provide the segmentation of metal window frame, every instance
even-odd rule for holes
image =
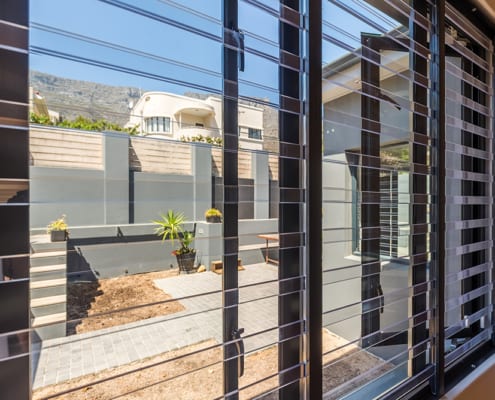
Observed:
[[[302,162],[297,163],[299,175],[294,175],[293,158],[282,143],[280,147],[281,164],[280,179],[280,227],[281,239],[279,279],[301,275],[301,259],[306,260],[307,286],[306,295],[280,296],[279,325],[290,324],[301,319],[306,300],[308,353],[305,357],[301,330],[297,330],[297,338],[284,341],[288,331],[280,329],[281,341],[279,347],[280,399],[292,399],[304,396],[301,380],[293,381],[294,374],[286,374],[287,369],[309,362],[309,369],[302,372],[308,376],[306,395],[310,398],[321,398],[321,302],[322,298],[321,271],[321,135],[309,133],[321,131],[321,0],[308,1],[307,34],[308,62],[305,156],[306,160],[305,186],[306,190],[305,211],[292,215],[294,204],[285,200],[284,190],[300,184]],[[445,288],[445,179],[445,0],[431,0],[434,5],[431,19],[434,30],[431,35],[431,73],[433,85],[431,107],[434,113],[430,126],[432,137],[438,144],[432,157],[438,174],[432,177],[432,192],[437,194],[434,210],[435,214],[436,252],[432,270],[436,288],[430,293],[436,313],[430,324],[430,337],[434,337],[432,351],[434,364],[382,397],[398,398],[422,384],[434,369],[434,377],[430,385],[432,392],[439,396],[445,393],[445,354],[444,350]],[[224,306],[229,306],[223,329],[225,345],[224,368],[228,375],[224,385],[226,398],[236,398],[238,387],[230,381],[237,381],[237,360],[229,358],[232,328],[237,328],[237,268],[238,233],[237,228],[238,205],[237,152],[237,112],[231,112],[237,105],[238,89],[232,82],[237,80],[237,51],[224,46],[224,63],[229,67],[224,69],[224,128],[232,133],[224,143],[224,196],[226,203],[224,214],[224,273],[223,278]],[[13,15],[2,15],[3,20],[15,22],[19,39],[27,33],[28,0],[6,0],[7,5],[2,11]],[[5,394],[9,390],[19,390],[15,398],[29,398],[18,394],[31,387],[24,384],[24,377],[29,378],[30,363],[15,363],[16,380],[0,379],[0,391]],[[281,52],[288,51],[301,56],[301,42],[292,43],[293,34],[290,23],[280,21]],[[237,29],[237,0],[224,1],[224,29]],[[294,96],[294,82],[289,82],[290,70],[280,65],[281,97]],[[306,229],[305,241],[301,239],[297,252],[287,238],[293,238],[294,233],[302,232]],[[17,122],[20,127],[18,141],[29,142],[23,134],[27,125],[27,114]],[[289,127],[294,117],[280,110],[281,127]],[[281,11],[286,5],[296,10],[301,10],[301,1],[281,0]],[[22,247],[30,245],[24,238],[30,232],[27,224],[19,233]],[[281,139],[292,140],[294,130],[281,130]],[[299,74],[297,95],[301,96],[302,79]],[[28,179],[6,174],[1,179]],[[27,76],[24,85],[17,90],[28,92]],[[305,258],[299,252],[305,244]],[[8,118],[12,115],[2,111],[1,116]],[[16,70],[15,65],[2,68]],[[5,137],[0,137],[0,143],[6,142]],[[28,158],[22,167],[27,169]],[[298,377],[302,373],[297,369]]]
[[[308,354],[309,366],[307,395],[309,399],[322,399],[322,314],[323,310],[322,301],[322,211],[320,206],[322,202],[322,136],[310,132],[320,132],[322,117],[322,40],[322,0],[311,0],[308,6],[308,34],[307,38],[308,58],[307,111],[307,129],[306,161],[307,171],[306,180],[307,190],[306,207],[307,225],[306,229],[307,245],[307,277],[308,281],[306,294],[308,311],[307,315],[308,327]]]
[[[432,393],[440,396],[445,393],[445,351],[444,347],[445,335],[444,327],[445,323],[445,235],[445,150],[445,0],[436,0],[432,12],[431,20],[434,31],[431,36],[431,49],[432,53],[431,74],[434,87],[432,91],[431,104],[433,115],[431,129],[432,137],[437,141],[437,146],[433,162],[437,170],[437,175],[432,177],[432,184],[433,192],[437,194],[437,201],[434,206],[436,221],[436,232],[437,236],[436,249],[436,256],[432,265],[432,278],[435,282],[435,289],[431,294],[431,301],[435,310],[431,332],[431,336],[435,338],[432,347],[432,360],[435,367],[435,373],[431,381],[430,386]]]
[[[17,188],[9,194],[10,198],[0,204],[0,215],[2,222],[0,233],[0,304],[0,333],[2,344],[0,366],[0,391],[2,398],[28,399],[31,397],[31,369],[30,350],[22,344],[30,342],[29,265],[29,204]],[[29,188],[29,140],[28,117],[29,104],[28,75],[29,10],[28,0],[4,0],[0,9],[0,53],[1,61],[0,89],[0,189],[5,192],[13,182],[27,192]],[[8,265],[14,258],[22,261],[23,267],[13,272],[19,277],[9,280],[5,280],[2,264]]]
[[[303,196],[304,178],[303,151],[304,139],[303,128],[302,55],[304,50],[300,25],[302,21],[302,0],[280,0],[279,37],[279,57],[281,61],[279,67],[279,100],[281,105],[292,103],[296,107],[289,107],[298,113],[286,111],[283,106],[279,111],[279,233],[280,237],[278,278],[279,282],[279,296],[278,313],[279,335],[278,353],[279,383],[278,395],[281,400],[290,400],[304,397],[305,356],[304,351],[304,298],[302,280],[298,278],[304,276],[303,264],[304,250],[304,217]],[[298,72],[283,63],[290,58],[300,66]],[[301,192],[298,200],[294,201],[293,191]],[[299,157],[294,157],[294,148],[300,148]]]
[[[237,63],[238,53],[236,49],[229,45],[232,33],[238,30],[238,0],[223,1],[223,58],[222,62],[223,70],[223,133],[224,137],[222,155],[223,197],[223,243],[222,306],[223,372],[223,381],[224,395],[226,399],[235,400],[239,398],[239,388],[238,381],[239,371],[238,356],[236,346],[232,339],[234,334],[239,330],[238,321],[239,297],[237,264],[238,254],[238,204],[239,190],[238,167],[238,67]]]

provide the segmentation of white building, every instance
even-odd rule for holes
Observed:
[[[30,113],[33,113],[39,116],[48,117],[52,122],[56,122],[60,120],[60,115],[57,111],[49,110],[46,103],[46,99],[41,95],[39,91],[33,89],[33,87],[29,87],[29,109]]]
[[[165,92],[145,92],[131,109],[130,118],[125,127],[136,127],[141,135],[161,137],[177,140],[188,140],[198,137],[222,138],[222,104],[221,99],[211,96],[203,100],[188,97]],[[263,149],[263,109],[258,107],[243,104],[239,104],[239,120],[240,147],[246,149],[259,150]]]

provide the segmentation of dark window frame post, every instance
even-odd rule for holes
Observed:
[[[306,236],[307,256],[307,276],[308,282],[306,295],[308,308],[307,318],[308,322],[308,357],[309,361],[308,388],[308,399],[318,399],[322,398],[322,298],[322,207],[322,67],[322,0],[312,0],[308,5],[308,18],[309,22],[307,42],[308,54],[307,120],[306,135],[306,164],[307,168],[306,185],[307,196],[306,200],[307,232]]]
[[[8,195],[0,204],[0,218],[2,222],[0,233],[0,308],[1,359],[0,364],[0,398],[26,400],[31,398],[30,316],[29,241],[29,94],[28,74],[29,67],[29,0],[3,0],[0,9],[0,56],[1,60],[0,83],[0,191]]]
[[[301,0],[280,0],[279,35],[280,56],[279,79],[279,200],[279,231],[280,235],[279,260],[279,295],[278,314],[279,336],[278,352],[279,384],[279,399],[284,400],[291,400],[304,397],[303,377],[305,376],[304,363],[305,356],[303,342],[304,326],[302,322],[304,317],[304,286],[301,278],[304,274],[304,195],[304,170],[303,165],[304,151],[302,85],[302,58],[301,54],[303,50],[301,28]],[[291,65],[299,68],[290,68]]]
[[[362,202],[361,207],[361,246],[362,284],[361,297],[362,301],[361,334],[363,348],[371,346],[378,336],[372,334],[378,332],[380,328],[380,274],[381,270],[380,259],[380,206],[379,202],[380,186],[380,102],[373,93],[380,85],[379,75],[380,55],[374,39],[381,36],[362,33],[361,38],[362,53],[361,70],[362,91],[361,100],[361,173],[360,190]]]
[[[420,288],[427,283],[427,271],[428,259],[427,255],[428,230],[428,176],[420,173],[415,173],[416,166],[422,167],[426,170],[429,164],[427,146],[413,142],[410,146],[412,178],[409,191],[415,200],[410,206],[410,224],[411,228],[410,237],[410,249],[411,255],[409,267],[409,286],[413,287],[413,295],[411,301],[410,312],[413,317],[413,325],[410,331],[409,339],[410,347],[414,347],[413,354],[409,364],[409,372],[410,376],[417,374],[426,367],[426,342],[428,338],[427,319],[426,309],[427,305],[427,292]],[[428,32],[417,23],[411,20],[409,29],[411,40],[428,48]],[[416,53],[410,52],[410,64],[414,72],[426,77],[428,76],[428,60]],[[428,136],[428,118],[416,111],[413,115],[413,129],[414,135]],[[413,93],[413,102],[427,109],[428,105],[428,89],[414,82],[412,89]],[[428,6],[426,2],[419,0],[413,0],[413,7],[416,12],[427,19],[428,13]],[[421,343],[425,343],[425,346],[417,346]]]
[[[234,400],[239,399],[238,384],[238,355],[233,337],[238,328],[238,273],[237,269],[238,249],[238,199],[239,193],[238,172],[238,53],[233,35],[238,29],[238,0],[224,0],[223,5],[223,113],[223,146],[222,157],[223,195],[224,204],[223,211],[223,272],[222,276],[223,346],[223,384],[225,399]]]
[[[442,396],[445,392],[445,351],[444,347],[445,335],[444,325],[445,317],[445,0],[436,0],[435,5],[432,9],[431,22],[433,29],[431,33],[430,45],[432,58],[431,65],[431,78],[434,86],[431,92],[431,106],[433,114],[431,129],[432,138],[436,140],[437,146],[433,156],[436,160],[432,163],[436,168],[437,174],[432,183],[433,193],[436,193],[436,201],[434,205],[436,220],[436,231],[437,238],[435,251],[436,256],[432,263],[432,279],[435,283],[431,298],[432,306],[434,310],[434,317],[432,322],[430,335],[433,339],[432,354],[435,373],[430,386],[433,393],[438,396]]]

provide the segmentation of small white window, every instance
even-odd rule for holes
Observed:
[[[170,118],[168,117],[150,117],[145,119],[145,127],[146,133],[169,133],[170,131]]]
[[[262,138],[262,129],[248,128],[248,138],[252,139],[256,139],[261,140]]]

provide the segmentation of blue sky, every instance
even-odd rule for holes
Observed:
[[[221,43],[164,23],[94,0],[31,0],[31,27],[30,46],[32,46],[120,66],[208,87],[215,91],[221,91],[221,68],[222,50]],[[30,58],[30,68],[60,76],[115,85],[140,87],[144,90],[163,90],[178,93],[198,90],[124,73],[45,55],[38,55],[33,53]],[[222,34],[221,17],[222,0],[175,0],[175,2],[203,13],[205,17],[197,16],[157,0],[126,1],[126,3],[210,33],[219,38]],[[242,2],[240,8],[240,26],[253,29],[253,21],[257,21],[255,32],[276,42],[278,37],[278,26],[276,18]],[[38,29],[39,25],[51,27],[123,46],[161,57],[170,59],[209,71],[203,72],[101,46]],[[271,87],[274,94],[278,84],[276,63],[247,54],[246,61],[250,66],[240,78]],[[246,37],[246,46],[251,46],[276,56],[279,50],[274,46]],[[248,94],[266,97],[270,92],[245,86],[243,90]]]
[[[97,61],[203,86],[215,91],[221,91],[221,70],[222,48],[219,42],[96,0],[31,0],[30,9],[32,26],[30,40],[31,46]],[[139,87],[144,90],[162,90],[181,94],[187,91],[202,91],[197,89],[67,60],[55,57],[33,53],[30,58],[30,68],[36,70],[64,77],[114,85]],[[121,0],[122,2],[207,32],[220,39],[222,33],[221,18],[223,0]],[[239,28],[268,39],[267,43],[247,35],[245,45],[278,57],[278,19],[240,0],[239,7]],[[240,79],[249,82],[254,82],[258,85],[240,84],[241,95],[269,98],[276,103],[278,99],[278,67],[277,63],[246,53],[246,70],[240,74]],[[325,20],[341,26],[358,38],[361,31],[376,32],[374,29],[325,1],[323,11]],[[47,26],[151,54],[156,58],[145,57],[63,36],[35,28],[40,25]],[[342,56],[345,51],[327,42],[323,48],[323,60],[328,62]],[[155,57],[167,58],[195,67],[191,69],[165,62]],[[278,5],[277,0],[265,0],[266,4],[276,9]],[[183,10],[182,5],[205,15],[201,16]],[[331,31],[332,35],[349,42],[349,38],[339,37],[339,32]],[[173,3],[180,5],[174,8]],[[351,43],[357,47],[359,43]]]

